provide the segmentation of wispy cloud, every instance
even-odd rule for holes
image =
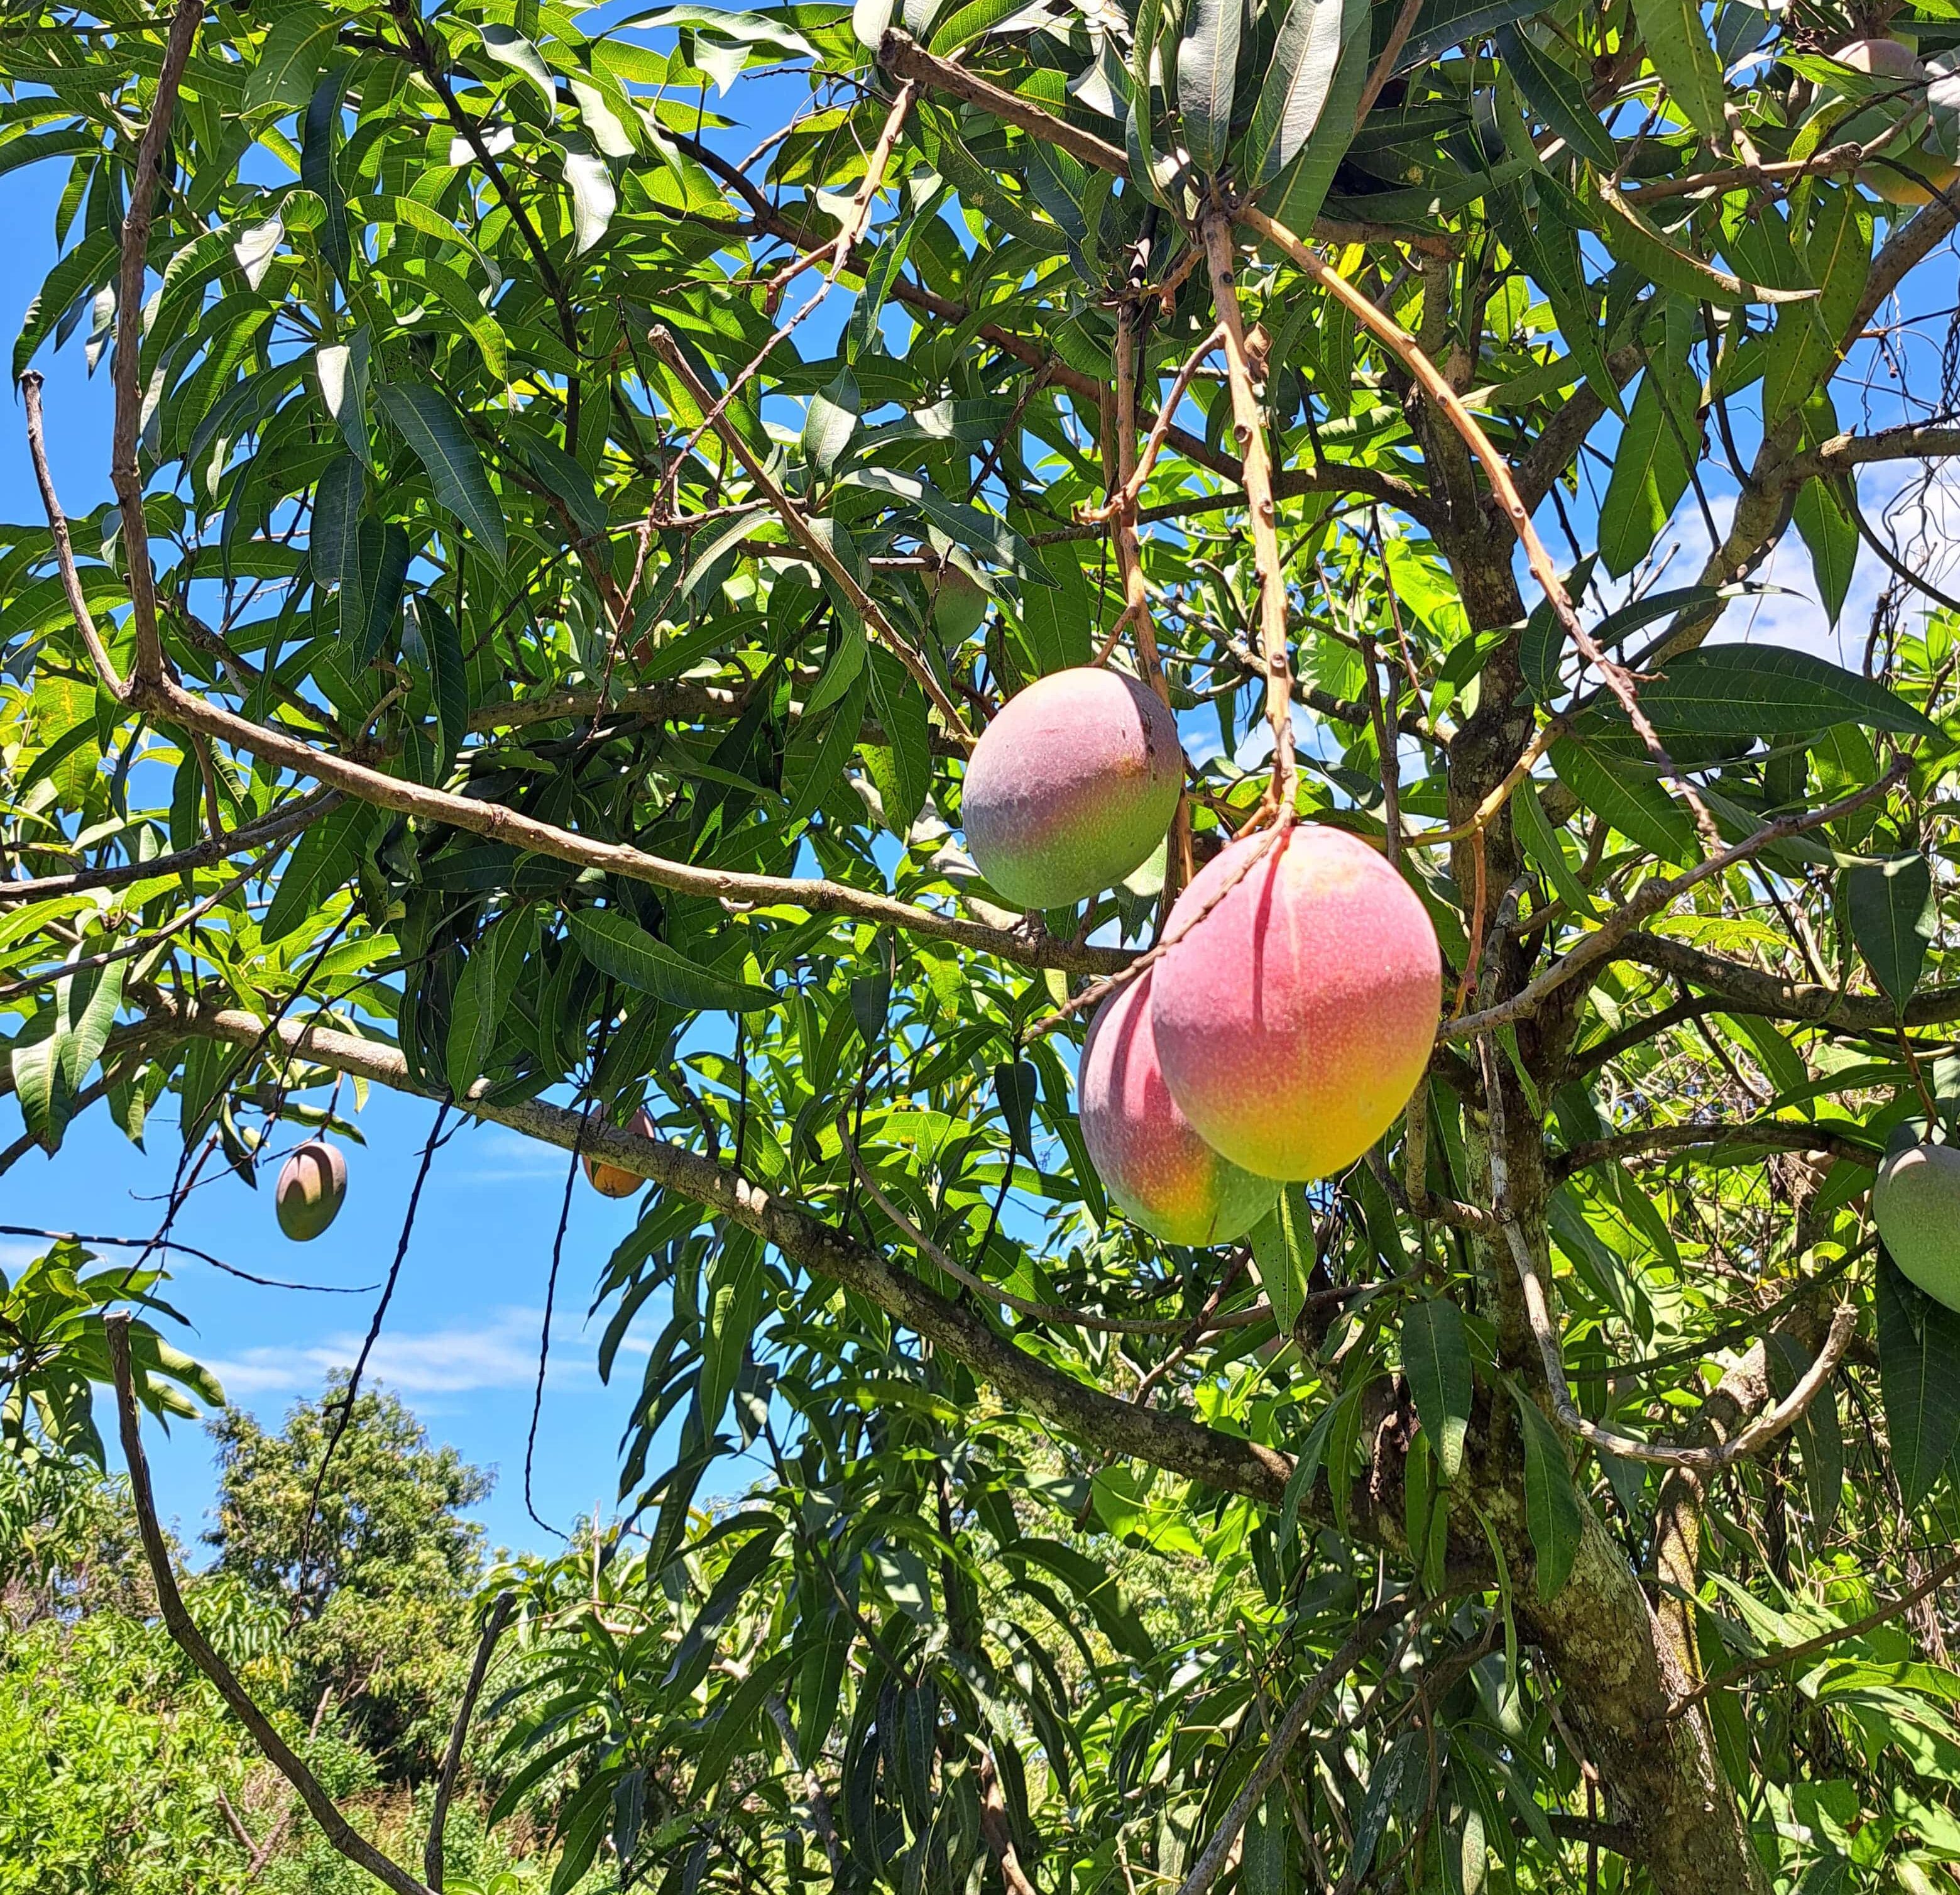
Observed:
[[[470,1139],[457,1153],[460,1167],[447,1174],[446,1181],[450,1183],[490,1184],[525,1181],[545,1177],[562,1177],[568,1162],[567,1155],[556,1148],[503,1128],[491,1128]]]
[[[534,1307],[507,1306],[489,1311],[482,1322],[457,1323],[422,1332],[384,1330],[369,1359],[366,1377],[408,1397],[427,1399],[490,1390],[528,1389],[536,1377],[541,1311]],[[359,1354],[363,1333],[348,1329],[299,1346],[256,1346],[209,1364],[231,1399],[270,1393],[306,1393],[317,1390],[329,1372],[350,1368]],[[562,1313],[554,1323],[554,1342],[562,1342],[566,1330],[577,1326]]]

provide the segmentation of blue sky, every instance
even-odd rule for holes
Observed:
[[[482,1515],[494,1544],[536,1547],[546,1537],[525,1514],[522,1475],[552,1242],[564,1187],[565,1158],[495,1126],[469,1126],[438,1156],[371,1375],[402,1395],[438,1438],[498,1476]],[[334,1228],[312,1245],[292,1245],[278,1233],[269,1197],[220,1172],[192,1195],[177,1234],[245,1270],[345,1288],[377,1282],[387,1270],[432,1106],[376,1091],[358,1116],[366,1145],[348,1148],[349,1200]],[[534,1488],[539,1513],[558,1527],[614,1501],[617,1444],[639,1379],[630,1343],[609,1389],[598,1381],[585,1307],[612,1247],[632,1228],[633,1205],[603,1201],[582,1185],[573,1194],[537,1447]],[[373,1307],[372,1294],[313,1295],[259,1288],[180,1257],[169,1293],[192,1321],[183,1344],[218,1371],[232,1400],[271,1425],[294,1400],[317,1394],[326,1371],[353,1359]],[[135,1151],[99,1110],[74,1126],[56,1158],[30,1154],[0,1182],[0,1221],[140,1237],[154,1228],[178,1151],[173,1126],[154,1120],[148,1155]],[[106,498],[110,399],[106,374],[87,378],[78,342],[43,358],[51,460],[65,505],[78,515]],[[1723,635],[1809,646],[1853,664],[1882,575],[1869,556],[1862,560],[1838,636],[1812,599],[1808,561],[1793,534],[1765,576],[1790,589],[1733,607]],[[0,331],[10,336],[54,257],[50,225],[59,172],[45,167],[1,178]],[[152,1447],[161,1502],[188,1544],[202,1529],[215,1487],[208,1443],[199,1427],[182,1424]],[[18,402],[0,409],[0,518],[39,517]],[[749,125],[778,122],[797,80],[750,81],[724,104]],[[1665,583],[1685,583],[1707,544],[1691,495],[1668,538],[1682,549]],[[1881,379],[1866,416],[1841,384],[1841,413],[1847,425],[1882,425],[1898,412]],[[1949,300],[1950,255],[1920,272],[1920,307]],[[1883,470],[1866,485],[1873,518],[1901,480]],[[40,1247],[0,1237],[0,1267],[12,1269]],[[1733,486],[1713,476],[1710,510],[1725,524]],[[1960,520],[1939,489],[1943,539],[1960,541]],[[0,1106],[0,1143],[15,1135],[18,1116],[10,1100]],[[1594,508],[1583,492],[1571,511],[1584,537]],[[739,128],[724,142],[737,151],[752,142]],[[1563,546],[1550,515],[1541,524],[1555,549]]]

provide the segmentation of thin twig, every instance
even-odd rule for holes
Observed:
[[[1797,1644],[1748,1660],[1707,1679],[1672,1704],[1668,1716],[1676,1718],[1717,1691],[1749,1677],[1799,1661],[1849,1639],[1860,1636],[1904,1613],[1960,1572],[1960,1554],[1932,1571],[1904,1594],[1850,1624],[1836,1628]]]
[[[295,1620],[303,1606],[313,1532],[325,1478],[339,1442],[350,1424],[364,1369],[380,1333],[412,1238],[421,1195],[450,1107],[447,1099],[439,1104],[429,1136],[425,1143],[402,1223],[395,1255],[353,1368],[332,1431],[324,1446],[312,1485],[300,1548],[295,1562],[295,1594],[293,1607]]]
[[[376,1285],[352,1286],[325,1286],[266,1278],[242,1270],[200,1249],[169,1238],[135,1238],[0,1224],[0,1235],[26,1237],[107,1247],[173,1250],[194,1258],[230,1276],[262,1287],[320,1294],[357,1295],[368,1293],[379,1287]]]

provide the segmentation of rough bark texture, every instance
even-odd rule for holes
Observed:
[[[1704,1711],[1671,1719],[1670,1704],[1691,1686],[1682,1651],[1663,1624],[1618,1540],[1581,1495],[1583,1534],[1570,1575],[1554,1598],[1527,1597],[1523,1615],[1561,1682],[1562,1711],[1599,1776],[1634,1858],[1647,1867],[1659,1895],[1765,1895],[1768,1887],[1736,1797],[1722,1769]],[[1522,692],[1515,640],[1494,651],[1481,676],[1478,705],[1449,747],[1449,808],[1452,822],[1464,822],[1506,774],[1530,739],[1535,716]],[[1456,844],[1452,868],[1469,909],[1481,876],[1483,963],[1476,970],[1477,1005],[1518,992],[1529,979],[1533,951],[1500,932],[1504,898],[1525,865],[1505,814],[1475,842]],[[1549,1285],[1547,1205],[1551,1190],[1542,1122],[1507,1061],[1497,1066],[1511,1203]],[[1495,1406],[1475,1494],[1516,1571],[1535,1571],[1510,1411]],[[1480,628],[1516,623],[1525,615],[1510,567],[1508,540],[1466,534],[1448,549],[1471,623]],[[1477,1243],[1478,1301],[1496,1326],[1500,1362],[1532,1386],[1542,1382],[1512,1261],[1502,1241]],[[1561,1008],[1519,1026],[1519,1051],[1538,1082],[1558,1072],[1566,1059],[1573,1015]],[[1489,1202],[1491,1116],[1472,1114],[1470,1150],[1476,1188]]]

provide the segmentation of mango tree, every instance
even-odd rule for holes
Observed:
[[[533,1632],[562,1645],[514,1782],[566,1772],[558,1887],[608,1862],[623,1887],[1032,1889],[1923,1889],[1960,1854],[1943,1563],[1955,1515],[1955,1200],[1936,1191],[1960,1090],[1944,961],[1957,652],[1937,574],[1866,511],[1960,449],[1949,331],[1956,91],[1947,12],[1391,0],[931,0],[597,16],[546,0],[182,5],[14,8],[0,46],[0,164],[56,167],[60,251],[13,353],[46,517],[4,534],[1,954],[21,1161],[91,1108],[180,1127],[180,1187],[336,1134],[352,1078],[555,1145],[610,1190],[648,1184],[637,1230],[598,1274],[606,1371],[644,1362],[610,1540],[519,1588]],[[1086,1021],[1179,963],[1236,1019],[1299,1002],[1294,1065],[1227,1076],[1227,1116],[1356,1135],[1223,1153],[1257,1180],[1246,1215],[1179,1220],[1203,1183],[1099,1175],[1075,1088]],[[1064,721],[987,778],[975,753],[1025,694],[1099,667],[1182,741],[1142,856],[1111,767],[1071,778],[1128,855],[1074,888],[1010,807],[1107,733]],[[1271,971],[1256,928],[1203,930],[1301,847],[1362,856],[1431,941],[1426,1018],[1327,999],[1380,945],[1361,925]],[[45,448],[70,429],[35,365],[67,345],[111,381],[110,502],[68,519]],[[1879,1244],[1870,1190],[1891,1142],[1918,1155],[1912,1258]],[[1847,643],[1734,636],[1800,589]],[[1186,1005],[1164,1069],[1196,1123],[1208,1015]],[[388,1886],[429,1884],[348,1830],[315,1784],[313,1814]],[[1392,1068],[1378,1124],[1353,1101]]]

